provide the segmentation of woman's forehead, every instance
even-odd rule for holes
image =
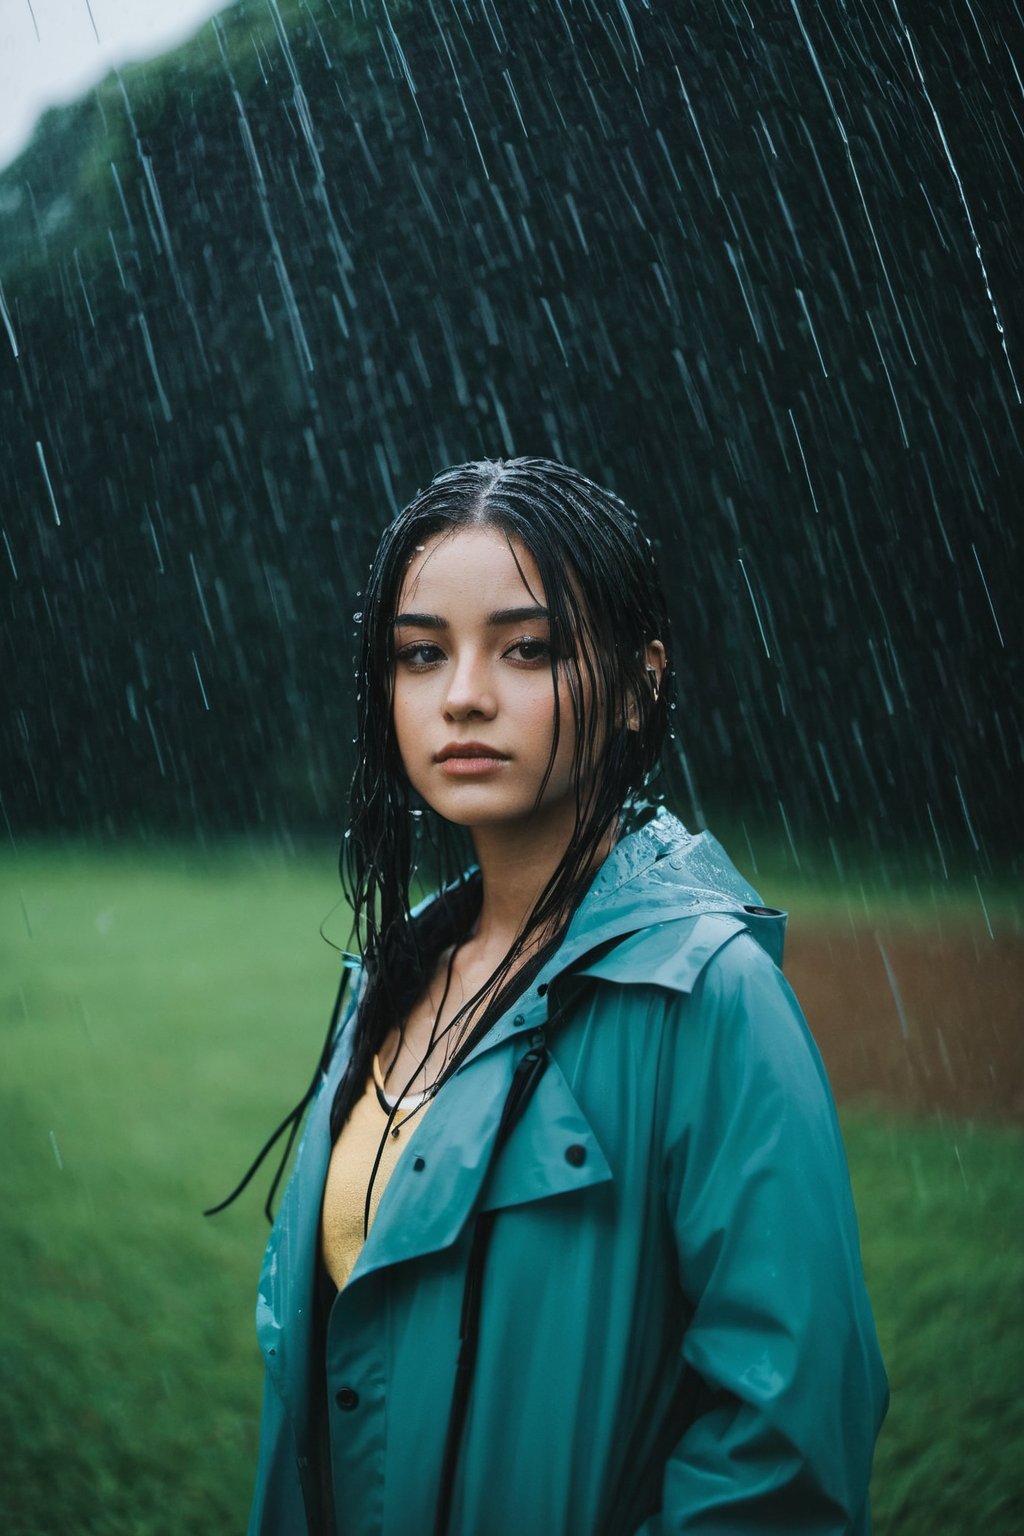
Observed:
[[[471,526],[439,531],[416,544],[410,554],[399,590],[397,606],[399,613],[411,608],[441,611],[444,602],[492,608],[508,607],[527,600],[544,607],[545,595],[537,563],[529,549],[518,537],[494,526]]]

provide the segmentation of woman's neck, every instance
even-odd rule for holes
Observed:
[[[527,824],[487,826],[473,829],[473,841],[482,884],[482,897],[478,918],[471,936],[463,943],[464,957],[478,962],[492,960],[495,968],[503,959],[525,927],[538,900],[560,864],[572,839],[575,819],[573,806],[568,817],[564,814],[548,816],[535,813]],[[602,840],[590,867],[595,870],[614,843],[614,827]],[[543,929],[530,939],[525,954],[540,945],[550,934]]]

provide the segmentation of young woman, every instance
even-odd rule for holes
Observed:
[[[762,905],[717,844],[642,799],[666,734],[673,661],[654,554],[625,505],[576,472],[540,458],[466,464],[442,473],[385,531],[365,595],[357,768],[342,863],[363,953],[346,1009],[336,1008],[300,1151],[266,1254],[257,1309],[267,1379],[251,1533],[416,1536],[660,1536],[664,1533],[866,1533],[870,1464],[888,1394],[863,1281],[845,1160],[824,1068],[780,969],[784,916]],[[410,890],[431,877],[440,892],[412,910]]]

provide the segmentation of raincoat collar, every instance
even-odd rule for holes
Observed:
[[[461,1070],[517,1033],[543,1024],[548,1014],[547,997],[568,972],[627,984],[648,981],[687,993],[708,955],[733,933],[745,927],[778,965],[782,963],[786,913],[763,905],[758,894],[735,867],[718,841],[708,831],[692,835],[673,814],[660,807],[644,825],[622,838],[606,858],[574,914],[562,944],[536,976],[529,991],[492,1029],[463,1063]]]

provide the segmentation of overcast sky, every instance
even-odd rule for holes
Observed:
[[[24,147],[41,112],[50,105],[69,102],[95,85],[112,67],[165,52],[190,36],[208,17],[225,6],[225,0],[0,0],[0,168],[6,166]]]

